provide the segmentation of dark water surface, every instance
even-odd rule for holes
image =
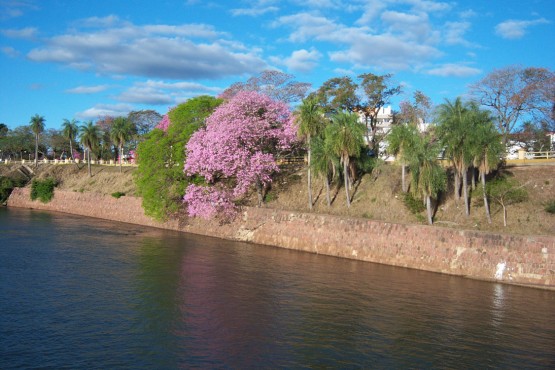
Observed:
[[[388,368],[555,368],[555,292],[489,283],[442,275],[215,239],[47,212],[0,208],[0,368],[170,369],[175,368]]]

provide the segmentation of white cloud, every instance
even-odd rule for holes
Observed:
[[[322,58],[322,54],[314,48],[309,51],[305,49],[301,49],[292,52],[291,56],[284,59],[279,58],[275,57],[271,60],[279,64],[284,65],[290,70],[296,72],[302,72],[304,73],[309,72],[317,66],[317,62]]]
[[[231,12],[233,16],[252,16],[254,17],[262,15],[268,13],[272,12],[276,12],[280,9],[279,8],[274,6],[268,6],[270,7],[258,8],[244,8],[232,9]]]
[[[404,2],[412,5],[414,10],[422,11],[427,13],[438,12],[443,12],[449,10],[452,6],[450,3],[433,0],[405,0]]]
[[[20,54],[17,50],[12,47],[6,46],[8,47],[3,47],[0,49],[2,52],[3,53],[9,57],[14,58],[19,56]]]
[[[92,17],[84,19],[79,20],[74,24],[80,27],[101,28],[110,27],[115,25],[120,22],[119,18],[114,15],[110,15],[105,17]]]
[[[317,9],[322,9],[326,8],[333,9],[343,8],[346,4],[344,4],[339,0],[298,0],[294,1],[299,5]]]
[[[440,36],[437,31],[432,30],[427,13],[418,13],[414,14],[392,11],[386,11],[381,16],[382,21],[387,28],[387,33],[396,35],[400,38],[407,40],[413,40],[419,43],[434,43],[438,41]]]
[[[222,91],[222,89],[213,87],[209,87],[201,84],[189,82],[182,82],[170,83],[161,81],[147,80],[149,81],[135,83],[134,85],[116,97],[117,100],[130,103],[158,105],[171,105],[188,98],[202,94],[216,95]]]
[[[130,75],[160,78],[189,79],[212,79],[260,71],[267,65],[258,54],[257,49],[248,48],[236,41],[220,41],[215,38],[225,36],[216,32],[211,26],[191,24],[178,26],[160,25],[138,26],[125,22],[114,27],[90,30],[78,30],[48,39],[43,46],[31,50],[27,55],[30,60],[37,62],[53,62],[63,64],[81,70],[89,70],[108,75]],[[116,22],[113,18],[106,22],[102,19],[95,19],[90,22],[100,24]],[[203,42],[194,41],[190,38],[208,39]]]
[[[445,25],[445,29],[444,36],[445,42],[449,45],[461,45],[467,47],[472,47],[477,46],[463,38],[465,34],[471,27],[471,23],[466,21],[461,22],[447,22]]]
[[[477,16],[479,14],[470,8],[469,10],[463,11],[459,13],[460,17],[463,19],[473,18]]]
[[[382,12],[387,6],[387,2],[380,0],[369,0],[365,6],[362,14],[356,22],[356,24],[361,25],[371,25],[374,21]]]
[[[322,16],[318,16],[307,13],[300,13],[293,15],[280,17],[274,24],[274,26],[284,25],[293,28],[294,30],[289,36],[289,40],[293,42],[304,42],[314,38],[320,40],[325,40],[332,41],[331,39],[340,27],[333,22]]]
[[[5,19],[16,18],[22,16],[28,10],[38,10],[39,8],[35,5],[33,1],[25,0],[4,0],[0,2],[0,19],[4,20]]]
[[[76,94],[92,94],[104,91],[109,88],[108,87],[107,85],[99,85],[95,86],[78,86],[74,88],[68,89],[66,91],[67,93]]]
[[[438,67],[430,69],[426,72],[427,74],[444,77],[468,77],[480,74],[483,72],[479,69],[471,67],[465,65],[448,63]]]
[[[275,22],[273,26],[286,26],[292,29],[289,40],[293,42],[312,42],[317,41],[328,42],[342,46],[338,50],[330,51],[328,55],[332,61],[348,63],[361,67],[373,66],[389,70],[398,70],[414,68],[442,55],[442,54],[435,46],[440,40],[439,32],[431,28],[426,14],[412,14],[397,12],[384,12],[380,20],[386,28],[385,32],[379,33],[366,27],[350,27],[333,21],[322,16],[305,13],[282,17]]]
[[[9,38],[24,39],[32,39],[36,36],[37,32],[37,29],[33,27],[26,27],[28,28],[16,29],[10,29],[2,30],[1,33],[5,36]]]
[[[499,23],[495,28],[495,33],[501,37],[507,39],[519,39],[523,37],[526,33],[528,28],[532,26],[543,24],[549,24],[550,22],[544,18],[540,18],[535,20],[530,21],[514,20],[509,20]]]
[[[126,104],[117,104],[113,105],[109,104],[98,104],[86,110],[76,114],[76,118],[83,120],[92,120],[97,119],[101,117],[108,116],[126,116],[134,108],[130,105]]]

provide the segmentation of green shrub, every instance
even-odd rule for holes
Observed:
[[[277,198],[277,194],[274,192],[268,192],[265,194],[264,201],[266,203],[268,203],[276,200]]]
[[[54,189],[56,182],[54,178],[47,178],[43,180],[33,179],[31,186],[31,199],[34,200],[39,199],[41,202],[46,203],[52,199],[54,195]]]
[[[119,191],[112,193],[111,196],[117,199],[118,199],[123,196],[125,196],[125,193],[124,192],[120,192]]]
[[[545,208],[545,211],[551,214],[555,214],[555,199],[551,200],[546,204]]]
[[[183,203],[183,196],[188,185],[192,183],[201,183],[205,180],[198,177],[187,177],[183,171],[185,160],[185,148],[191,136],[203,125],[204,121],[223,100],[207,96],[199,96],[179,105],[168,112],[170,123],[166,133],[159,129],[153,130],[144,137],[144,141],[139,144],[137,149],[138,167],[134,173],[137,192],[142,198],[142,204],[145,214],[158,220],[164,220],[180,210]]]
[[[418,214],[424,211],[425,207],[422,200],[412,197],[414,196],[410,193],[404,193],[402,197],[403,202],[409,211],[414,214]]]
[[[8,198],[12,191],[14,187],[14,182],[9,178],[0,176],[0,204],[3,204]]]

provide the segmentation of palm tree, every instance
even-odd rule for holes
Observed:
[[[45,119],[44,117],[37,114],[35,114],[35,115],[31,117],[30,124],[30,126],[35,136],[35,167],[38,167],[38,145],[40,133],[44,132],[45,124]]]
[[[415,144],[415,140],[417,140],[419,135],[416,126],[409,124],[402,124],[394,127],[387,136],[388,143],[388,151],[392,154],[398,157],[402,170],[402,191],[407,193],[408,189],[406,179],[406,167],[411,158],[411,149]]]
[[[88,169],[89,177],[92,177],[91,166],[90,152],[97,147],[99,143],[100,132],[98,126],[94,125],[92,121],[88,121],[83,125],[79,127],[80,137],[80,141],[83,146],[87,149],[87,157]]]
[[[349,163],[351,157],[359,157],[362,149],[365,144],[364,142],[365,126],[358,122],[358,115],[353,113],[341,112],[335,114],[332,118],[332,123],[326,128],[325,133],[326,138],[329,142],[331,152],[338,156],[343,167],[344,184],[346,193],[346,198],[347,206],[350,207],[350,197],[349,190],[350,186],[349,175]]]
[[[484,205],[488,223],[492,223],[486,188],[486,175],[490,173],[491,169],[496,167],[499,163],[501,158],[504,153],[504,147],[502,143],[502,137],[497,131],[490,117],[489,112],[485,111],[478,112],[482,116],[483,124],[477,127],[475,134],[475,142],[472,150],[473,156],[473,164],[478,170],[482,188]]]
[[[307,97],[302,103],[295,112],[295,117],[298,127],[298,134],[305,139],[307,147],[307,159],[308,163],[307,170],[307,177],[308,197],[309,209],[312,209],[313,205],[312,194],[312,180],[311,176],[312,162],[312,146],[311,139],[319,134],[323,131],[325,123],[323,110],[315,97]]]
[[[444,103],[438,106],[437,115],[438,126],[437,129],[437,134],[445,148],[446,154],[452,162],[455,170],[455,199],[460,200],[460,180],[462,177],[462,185],[466,217],[470,214],[467,181],[468,168],[472,162],[472,137],[474,134],[476,125],[474,112],[476,108],[475,104],[471,103],[463,103],[459,96],[454,102],[448,100]]]
[[[446,174],[444,170],[438,162],[437,158],[441,147],[428,136],[426,136],[417,140],[411,151],[413,155],[410,162],[410,168],[412,176],[411,192],[416,195],[419,194],[424,198],[426,206],[428,223],[432,226],[433,222],[431,204],[431,198],[437,198],[438,193],[446,188]]]
[[[329,144],[329,140],[326,141],[325,138],[315,137],[311,144],[313,149],[312,148],[313,156],[311,166],[315,174],[323,178],[326,189],[326,198],[328,207],[331,207],[330,184],[336,176],[337,172],[337,168],[339,165],[339,157],[333,153]]]
[[[62,133],[64,137],[68,140],[69,140],[70,150],[70,155],[72,160],[74,159],[73,152],[73,147],[72,145],[78,133],[78,121],[74,119],[70,120],[66,119],[64,119],[62,125]]]
[[[116,117],[111,127],[110,136],[113,142],[118,146],[119,152],[119,156],[120,172],[122,172],[122,167],[123,147],[127,141],[129,141],[132,136],[134,132],[134,128],[132,122],[124,117]]]

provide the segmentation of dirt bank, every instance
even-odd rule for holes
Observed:
[[[493,223],[488,225],[483,207],[479,199],[472,202],[470,218],[465,216],[463,203],[455,201],[450,194],[442,198],[436,213],[434,226],[468,230],[477,230],[508,234],[525,235],[548,235],[555,236],[555,215],[545,212],[545,206],[548,201],[555,199],[555,166],[527,166],[506,168],[505,173],[516,178],[524,186],[528,193],[528,201],[508,206],[508,227],[503,226],[501,206],[495,204],[491,204]],[[343,188],[332,188],[333,203],[329,209],[326,203],[325,191],[321,180],[315,179],[313,188],[315,203],[311,213],[370,219],[388,222],[414,224],[425,224],[424,213],[414,214],[409,211],[403,202],[401,192],[400,167],[391,164],[381,166],[373,174],[365,175],[355,187],[353,201],[351,207],[347,209]],[[133,179],[134,167],[123,167],[123,172],[119,173],[119,166],[93,166],[93,177],[88,177],[87,167],[83,165],[40,165],[35,171],[38,178],[53,177],[58,181],[58,189],[67,191],[106,194],[121,192],[132,196],[137,194]],[[306,171],[301,167],[286,167],[277,178],[268,194],[265,207],[300,212],[308,212],[306,182]],[[15,170],[15,166],[0,165],[0,176]],[[254,205],[254,196],[252,201],[246,201],[245,205]]]

